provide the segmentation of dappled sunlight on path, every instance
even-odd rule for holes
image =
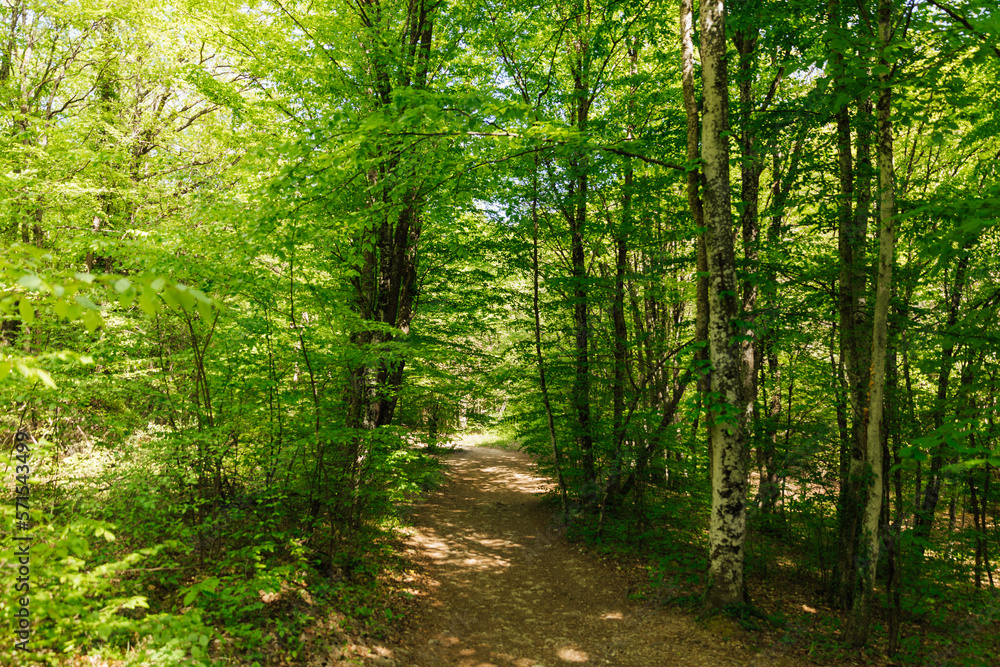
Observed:
[[[616,667],[650,667],[674,665],[785,665],[775,657],[741,655],[739,640],[725,641],[704,631],[686,616],[632,604],[625,597],[625,584],[614,569],[565,541],[540,499],[552,483],[534,473],[533,463],[523,454],[483,448],[456,451],[448,460],[450,482],[415,509],[408,539],[408,555],[423,568],[421,614],[396,654],[400,667],[554,667],[558,665],[612,665]]]

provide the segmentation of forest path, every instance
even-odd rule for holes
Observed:
[[[627,600],[625,579],[612,567],[563,539],[554,525],[552,511],[541,504],[541,496],[552,484],[538,475],[530,458],[520,453],[484,448],[458,450],[447,458],[449,482],[414,508],[406,553],[423,571],[420,610],[396,653],[400,667],[555,667],[559,665],[611,665],[615,667],[650,667],[682,665],[787,665],[779,655],[752,654],[735,638],[727,642],[699,627],[692,619],[669,610],[648,608]]]

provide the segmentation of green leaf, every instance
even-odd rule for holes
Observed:
[[[59,299],[54,303],[53,308],[57,317],[67,319],[72,319],[73,315],[73,306],[63,299]]]
[[[178,285],[176,291],[177,298],[181,306],[186,312],[190,312],[194,309],[196,300],[193,294],[183,285]]]
[[[103,323],[103,319],[101,316],[99,311],[95,310],[86,310],[83,317],[84,324],[89,333],[94,333]]]
[[[24,298],[19,299],[19,312],[22,320],[26,326],[32,325],[34,321],[34,309],[30,302]]]
[[[142,291],[139,296],[139,303],[142,310],[150,317],[155,316],[160,310],[159,302],[147,291]]]
[[[176,308],[181,306],[178,297],[178,292],[175,290],[164,290],[160,295],[164,303],[168,306]]]
[[[37,290],[42,286],[43,282],[38,276],[31,274],[20,276],[22,277],[16,282],[23,287],[30,290]]]
[[[55,390],[56,386],[49,373],[43,369],[35,367],[31,369],[30,375],[35,377],[41,381],[46,386]]]
[[[191,604],[198,596],[203,591],[215,592],[220,582],[218,578],[214,577],[210,577],[194,585],[188,590],[183,599],[183,603],[185,606]]]
[[[197,308],[200,314],[203,321],[207,323],[211,322],[213,318],[212,309],[210,305],[202,301],[197,301]]]
[[[84,295],[76,295],[75,300],[80,305],[89,310],[95,311],[99,310],[96,304],[88,297]]]
[[[121,278],[114,283],[114,287],[117,292],[122,293],[126,292],[131,286],[131,281],[126,278]]]
[[[132,292],[124,292],[119,295],[118,301],[121,307],[126,309],[130,307],[135,298],[135,294]]]

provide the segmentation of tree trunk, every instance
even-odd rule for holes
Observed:
[[[694,80],[693,11],[693,0],[680,0],[680,28],[682,43],[682,87],[686,118],[686,135],[688,167],[686,192],[689,206],[698,234],[695,244],[696,254],[696,314],[695,339],[698,346],[694,354],[693,364],[697,375],[698,407],[692,434],[693,439],[698,437],[701,405],[711,388],[711,375],[708,345],[709,317],[709,287],[706,236],[704,232],[704,211],[699,189],[703,176],[696,164],[700,158],[699,139],[699,112]],[[709,447],[709,476],[711,476],[711,441]]]
[[[975,471],[968,471],[968,485],[974,525],[975,542],[974,584],[977,589],[982,588],[983,556],[986,543],[985,518],[983,514],[981,522],[979,496],[975,479]]]
[[[858,542],[863,502],[863,478],[866,453],[866,433],[865,412],[868,401],[869,345],[870,340],[866,320],[866,255],[868,216],[867,173],[868,153],[867,113],[858,113],[857,151],[860,170],[864,172],[862,186],[855,191],[855,177],[851,149],[851,134],[849,113],[846,101],[841,101],[835,112],[840,188],[838,214],[840,268],[839,285],[839,308],[841,360],[845,368],[851,412],[849,441],[841,447],[846,459],[841,461],[839,511],[838,602],[844,609],[852,605],[851,597],[856,587]],[[835,75],[834,89],[838,100],[846,100],[846,74],[843,54],[832,48],[831,58]],[[839,31],[843,22],[839,0],[829,0],[829,20],[832,31]],[[863,101],[858,109],[866,109]],[[859,199],[854,207],[855,195]]]
[[[592,504],[597,498],[597,478],[591,415],[589,340],[588,281],[584,243],[585,229],[587,224],[589,180],[588,176],[589,160],[584,152],[570,161],[570,175],[574,179],[572,191],[574,198],[570,217],[572,281],[574,302],[575,370],[572,392],[572,400],[577,423],[577,441],[581,456],[583,477],[582,496],[584,504]],[[575,103],[573,111],[576,128],[583,134],[587,131],[590,101],[588,44],[585,37],[581,36],[577,39],[572,69]]]
[[[632,193],[634,185],[634,169],[630,158],[626,158],[622,204],[622,217],[615,235],[616,254],[614,291],[611,312],[613,335],[613,373],[612,394],[613,412],[612,439],[613,453],[611,470],[602,503],[600,525],[602,529],[606,513],[614,509],[619,499],[623,470],[623,460],[626,432],[625,400],[627,365],[627,326],[625,314],[625,275],[627,264],[627,240],[632,231]],[[630,72],[633,77],[638,73],[638,45],[634,42],[629,46]],[[635,137],[630,117],[627,132],[627,139],[631,141]],[[630,115],[634,108],[634,87],[631,91],[629,106]]]
[[[971,247],[971,243],[965,243],[957,261],[953,283],[949,291],[947,283],[945,289],[948,300],[945,334],[947,342],[942,349],[940,370],[938,375],[936,399],[933,415],[933,425],[936,430],[942,428],[947,407],[947,400],[951,374],[954,367],[955,342],[951,333],[957,322],[965,285]],[[932,450],[930,469],[924,490],[924,494],[915,518],[915,531],[918,560],[923,558],[925,545],[929,539],[940,492],[941,478],[940,472],[944,462],[949,453],[943,444]]]
[[[393,419],[406,360],[393,353],[392,346],[396,336],[385,329],[392,328],[407,334],[413,317],[417,283],[418,246],[422,229],[424,203],[420,194],[409,185],[393,186],[401,157],[391,157],[394,148],[387,145],[382,152],[385,159],[369,172],[369,187],[376,194],[371,203],[373,208],[386,210],[367,239],[359,239],[362,261],[353,283],[356,309],[362,319],[379,325],[351,337],[355,346],[378,352],[376,361],[358,363],[350,372],[348,427],[368,429],[389,425]],[[387,54],[383,53],[384,32],[394,29],[380,11],[369,11],[375,3],[368,0],[357,5],[359,20],[370,33],[365,44],[370,60],[363,64],[371,79],[371,104],[377,109],[390,103],[393,86],[419,88],[426,87],[434,23],[434,8],[421,0],[412,1],[408,8],[403,38],[405,49],[394,73]],[[401,193],[395,187],[411,189]]]
[[[760,182],[763,166],[757,145],[758,139],[752,116],[755,110],[753,88],[755,51],[759,36],[759,16],[744,16],[742,18],[743,27],[735,33],[734,40],[739,57],[738,85],[740,101],[741,194],[742,210],[740,217],[745,265],[745,277],[743,282],[741,319],[744,323],[741,333],[743,338],[741,345],[746,371],[743,378],[745,395],[752,425],[747,428],[748,446],[752,448],[751,435],[759,431],[759,417],[757,407],[759,384],[758,379],[761,351],[757,329],[759,324],[757,319],[759,244],[759,198]]]
[[[533,286],[533,306],[535,347],[541,394],[546,417],[556,475],[559,486],[562,511],[564,518],[568,516],[568,505],[567,488],[563,472],[562,454],[557,440],[553,413],[547,386],[544,361],[541,342],[541,326],[539,296],[539,273],[538,240],[539,229],[538,214],[538,157],[536,152],[534,165],[532,200],[533,244],[532,251]]]
[[[717,3],[702,3],[700,12],[704,93],[702,152],[705,180],[704,205],[708,267],[710,276],[709,329],[710,356],[713,367],[712,384],[714,404],[710,405],[712,453],[712,508],[709,539],[709,578],[705,601],[706,608],[712,610],[747,601],[743,567],[746,520],[746,468],[744,450],[744,434],[746,421],[744,387],[745,364],[738,342],[739,329],[734,324],[740,309],[732,232],[729,168],[729,108],[726,54],[725,1]]]
[[[882,508],[883,488],[881,434],[887,343],[887,325],[895,247],[895,192],[893,158],[893,141],[891,120],[892,94],[888,64],[883,56],[881,62],[887,71],[879,76],[880,92],[877,105],[878,119],[879,214],[880,222],[878,274],[872,338],[868,410],[866,464],[864,484],[867,488],[858,557],[858,579],[845,633],[848,643],[854,646],[863,646],[868,640],[873,590],[880,543],[879,522]],[[891,38],[892,0],[880,0],[878,14],[879,40],[884,50]]]

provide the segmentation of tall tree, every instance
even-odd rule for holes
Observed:
[[[363,349],[383,350],[377,362],[361,362],[352,374],[353,405],[348,426],[370,428],[387,425],[392,421],[406,360],[389,352],[396,331],[408,334],[416,298],[418,246],[424,220],[425,194],[411,164],[402,158],[403,147],[391,140],[374,148],[371,166],[366,174],[370,192],[368,204],[372,217],[360,239],[358,253],[362,260],[354,283],[357,313],[375,326],[356,335],[355,343]],[[407,4],[404,13],[395,5],[383,6],[380,0],[370,0],[354,5],[365,52],[360,64],[366,76],[370,98],[361,102],[376,116],[389,111],[397,93],[427,88],[429,78],[434,26],[439,4],[421,0]],[[403,45],[398,51],[394,46],[397,42]]]
[[[878,71],[879,93],[877,104],[877,159],[879,175],[879,249],[875,307],[872,327],[866,433],[865,469],[863,474],[864,506],[857,558],[858,579],[852,601],[851,615],[845,633],[848,642],[855,646],[864,645],[868,639],[873,593],[881,538],[880,524],[883,498],[882,418],[888,336],[888,316],[895,249],[895,181],[892,118],[892,78],[895,67],[890,64],[887,51],[894,38],[894,5],[892,0],[880,0],[877,13],[878,37],[880,52]]]
[[[575,365],[572,398],[576,419],[576,437],[581,457],[583,480],[583,495],[586,502],[593,502],[597,496],[597,477],[591,403],[591,381],[589,291],[585,243],[587,225],[590,183],[590,158],[586,151],[570,156],[568,176],[571,180],[567,188],[569,195],[567,214],[570,231],[570,247],[574,313]],[[591,14],[589,3],[577,3],[574,7],[572,14],[565,17],[571,36],[570,44],[569,67],[572,83],[569,116],[570,124],[584,135],[588,132],[592,94],[591,86],[593,54],[590,42]]]
[[[695,269],[696,301],[695,339],[698,344],[694,359],[697,365],[699,400],[705,401],[711,387],[711,373],[709,367],[708,333],[709,329],[709,282],[706,237],[704,230],[704,209],[700,188],[703,177],[702,166],[695,166],[699,161],[699,132],[700,128],[699,107],[695,84],[695,64],[693,34],[693,0],[681,0],[679,25],[681,41],[682,92],[686,121],[687,174],[686,193],[688,205],[698,232],[695,242],[696,265]],[[695,417],[696,430],[700,414]]]
[[[710,358],[713,369],[710,431],[712,443],[712,503],[709,533],[709,579],[705,603],[709,610],[742,603],[747,599],[743,567],[746,524],[746,466],[744,448],[747,402],[745,392],[746,365],[738,341],[739,328],[736,322],[740,308],[732,231],[729,167],[729,108],[725,18],[725,2],[702,2],[700,10],[702,68],[704,85],[704,110],[702,120],[702,159],[705,178],[704,211],[710,291],[709,310],[709,332]]]
[[[829,45],[835,96],[832,111],[836,126],[839,183],[838,202],[838,252],[840,260],[838,313],[840,341],[840,356],[845,375],[846,393],[851,407],[849,428],[843,432],[847,439],[841,442],[840,465],[840,495],[838,505],[839,530],[838,599],[843,608],[850,607],[856,579],[856,561],[863,501],[862,478],[866,453],[864,415],[867,410],[870,330],[867,321],[866,270],[869,187],[868,183],[870,160],[867,98],[859,101],[856,138],[858,169],[852,154],[850,109],[851,89],[857,86],[847,63],[849,43],[844,37],[847,26],[847,13],[839,0],[830,0],[828,4]],[[856,182],[861,171],[861,183]]]

